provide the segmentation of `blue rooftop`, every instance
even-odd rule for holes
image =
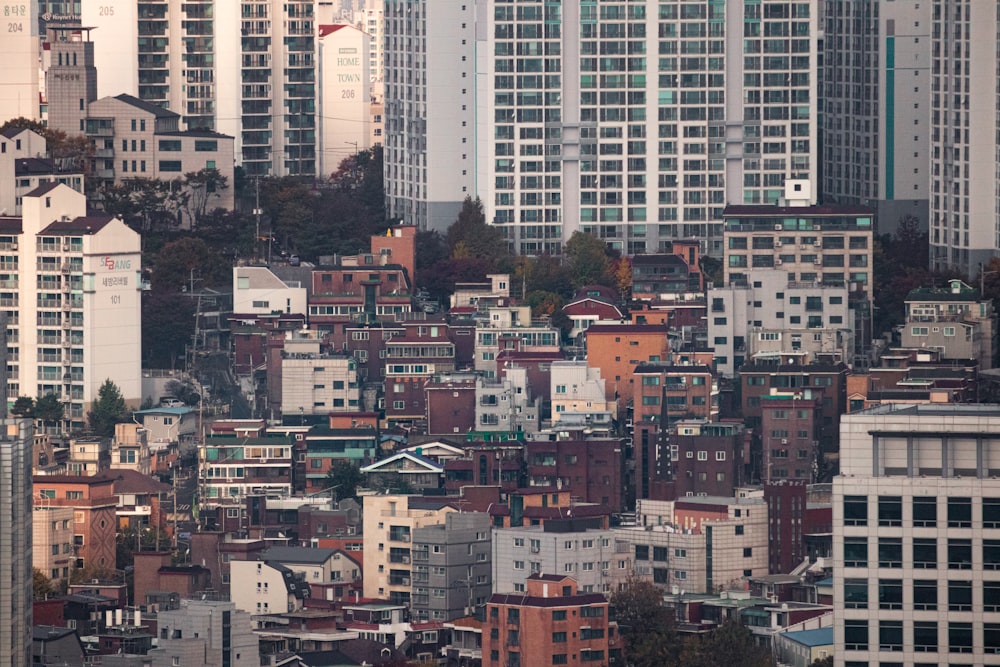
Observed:
[[[136,414],[140,415],[151,414],[161,414],[181,416],[194,412],[193,408],[187,407],[158,407],[136,411]]]
[[[828,577],[823,579],[816,582],[815,585],[818,586],[830,587],[833,586],[833,577]]]
[[[789,632],[782,633],[782,636],[792,641],[808,647],[816,647],[829,645],[833,645],[834,641],[834,630],[832,626],[827,628]]]

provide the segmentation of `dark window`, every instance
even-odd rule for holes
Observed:
[[[668,549],[665,547],[657,547],[653,546],[653,560],[663,562],[667,561],[667,555]]]
[[[936,527],[936,519],[937,497],[914,497],[912,502],[913,524],[916,527]]]
[[[898,568],[902,568],[902,542],[901,538],[879,538],[878,549],[878,553],[879,567]]]
[[[566,610],[554,610],[552,614],[552,621],[562,621],[566,620],[567,616]]]
[[[984,611],[989,612],[993,612],[1000,611],[1000,581],[985,581],[983,584],[983,599]]]
[[[902,621],[884,621],[879,622],[879,651],[902,651],[903,647],[903,632]]]
[[[635,559],[638,561],[649,561],[649,546],[643,545],[635,545]]]
[[[216,152],[218,149],[218,144],[217,140],[195,140],[195,152]]]
[[[559,632],[552,632],[552,643],[565,643],[567,639],[567,634],[564,630]]]
[[[867,498],[864,496],[844,496],[844,524],[848,526],[867,526]]]
[[[948,527],[955,528],[970,528],[972,515],[971,498],[965,497],[957,497],[953,498],[948,498]]]
[[[984,626],[984,649],[986,654],[996,654],[1000,653],[1000,624],[994,623],[986,623]]]
[[[902,580],[893,579],[879,580],[879,609],[902,609],[903,593]]]
[[[845,537],[844,542],[844,563],[845,567],[868,567],[868,545],[867,538],[861,537]]]
[[[918,621],[914,623],[914,650],[917,652],[938,652],[938,627],[937,622]]]
[[[913,567],[919,569],[936,569],[937,563],[937,543],[935,538],[914,538],[913,543]]]
[[[1000,498],[982,498],[982,512],[983,528],[1000,528]]]
[[[878,499],[878,514],[879,526],[902,526],[902,498],[899,496],[885,496]]]
[[[845,607],[849,609],[868,609],[868,584],[867,580],[861,579],[846,579],[844,585],[844,593]]]
[[[973,645],[972,624],[965,622],[949,622],[948,629],[949,651],[953,653],[971,653]]]
[[[948,581],[948,607],[949,611],[971,611],[972,607],[972,585],[970,581],[952,581]]]
[[[1000,570],[1000,540],[983,540],[983,568],[986,570]]]
[[[178,173],[182,171],[182,165],[181,161],[167,160],[159,160],[159,172],[171,172]]]
[[[180,140],[169,140],[161,139],[158,143],[158,150],[165,152],[180,152],[182,149],[182,145]]]
[[[971,569],[972,559],[972,551],[971,540],[965,539],[949,539],[947,548],[948,564],[949,569]]]
[[[914,580],[913,585],[914,607],[917,610],[937,610],[937,580]]]
[[[849,619],[844,621],[845,645],[845,650],[868,650],[869,634],[868,620],[857,620]]]

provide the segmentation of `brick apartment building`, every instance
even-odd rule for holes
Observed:
[[[116,509],[118,499],[114,491],[115,477],[106,472],[95,476],[79,476],[57,475],[34,477],[34,503],[38,508],[68,507],[74,510],[73,537],[75,564],[76,569],[88,567],[113,569],[115,565],[117,528]]]
[[[662,363],[666,359],[668,351],[667,327],[662,325],[594,324],[587,331],[587,362],[589,366],[599,368],[601,377],[605,380],[606,399],[618,401],[619,414],[623,413],[625,408],[632,403],[635,391],[633,373],[636,366],[643,363]]]
[[[484,667],[543,664],[609,664],[614,656],[620,656],[621,646],[616,624],[609,619],[609,603],[603,595],[598,593],[580,594],[573,578],[550,574],[533,574],[528,579],[525,593],[494,594],[487,604],[482,650]]]
[[[622,441],[615,439],[585,439],[581,437],[549,441],[530,441],[525,443],[525,457],[527,466],[528,484],[533,487],[550,487],[568,491],[572,497],[580,502],[601,504],[613,512],[623,511],[625,497],[623,473],[624,466]]]
[[[761,480],[768,483],[784,480],[814,481],[814,472],[819,470],[818,427],[821,419],[822,393],[809,388],[804,388],[797,392],[780,392],[774,389],[771,395],[761,396],[761,425],[759,437],[762,445]]]

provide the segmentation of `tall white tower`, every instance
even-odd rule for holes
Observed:
[[[32,663],[32,603],[33,599],[32,540],[32,456],[33,434],[31,421],[26,419],[4,419],[0,420],[0,506],[5,508],[0,519],[0,577],[4,583],[0,588],[0,667],[19,667]],[[6,403],[5,391],[2,399]]]

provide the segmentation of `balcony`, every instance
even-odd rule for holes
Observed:
[[[389,585],[398,586],[411,586],[411,578],[408,576],[397,576],[390,576],[388,581]]]

